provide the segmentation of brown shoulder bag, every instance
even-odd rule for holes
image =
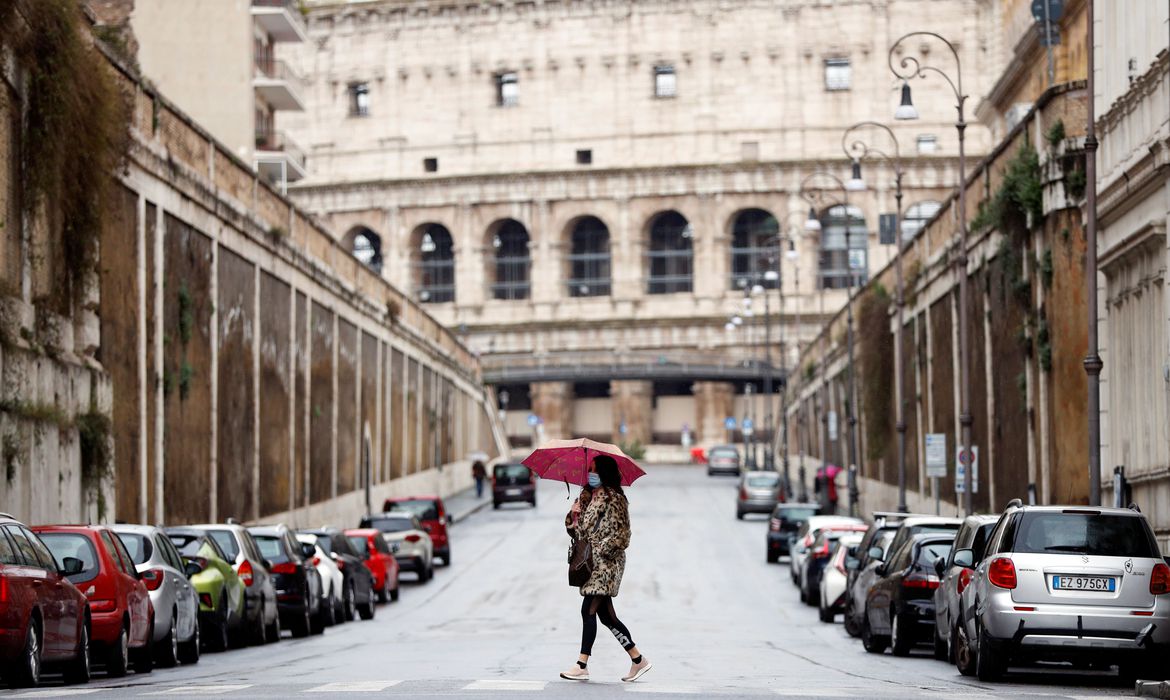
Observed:
[[[594,570],[593,552],[587,536],[579,539],[574,539],[570,547],[568,560],[569,568],[568,575],[569,585],[573,587],[581,587],[588,581]],[[599,517],[594,526],[591,534],[596,532],[600,524],[601,518]]]

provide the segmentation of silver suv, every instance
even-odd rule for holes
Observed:
[[[976,672],[980,680],[989,681],[1000,678],[1010,663],[1044,660],[1071,661],[1094,665],[1119,664],[1123,679],[1149,674],[1170,648],[1170,571],[1145,518],[1136,510],[1092,507],[1022,506],[1018,500],[1009,504],[988,539],[985,553],[963,598],[970,596],[973,614],[963,616],[966,636],[974,642]],[[955,566],[972,567],[974,553],[969,549],[959,549],[952,558]]]

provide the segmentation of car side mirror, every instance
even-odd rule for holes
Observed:
[[[970,549],[960,549],[955,551],[953,558],[953,564],[962,568],[967,568],[969,569],[974,567],[974,552]]]
[[[858,545],[853,545],[846,548],[846,556],[852,558],[856,558],[858,553]]]
[[[871,546],[867,552],[868,556],[873,560],[882,561],[884,557],[884,553],[881,547],[874,545],[876,546]]]
[[[268,571],[271,572],[273,565],[271,561],[267,559],[263,559],[261,562],[262,566]]]
[[[307,543],[301,543],[301,553],[304,558],[311,560],[315,555],[316,550],[315,545]]]
[[[204,568],[199,562],[191,560],[186,560],[184,570],[186,576],[190,578],[203,572]]]
[[[859,559],[848,555],[845,559],[845,565],[846,569],[852,571],[857,570],[860,563]]]
[[[82,573],[85,564],[80,559],[73,557],[64,557],[62,561],[63,566],[60,573],[67,576]]]
[[[945,559],[940,557],[934,561],[934,568],[937,575],[941,578],[943,574],[945,567]]]
[[[875,572],[877,576],[881,577],[885,577],[887,573],[887,567],[885,563],[881,563],[875,568]]]

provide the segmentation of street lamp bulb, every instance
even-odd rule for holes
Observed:
[[[436,245],[430,233],[425,233],[420,244],[420,249],[422,253],[433,253],[436,249]]]
[[[786,252],[786,257],[790,260],[796,260],[799,256],[799,254],[795,247],[795,242],[789,239],[789,246]]]
[[[752,287],[751,292],[753,295],[764,294],[764,286],[757,284]],[[774,271],[769,271],[769,273],[775,275]],[[765,279],[768,279],[767,276],[768,273],[765,274]]]
[[[731,323],[736,326],[742,325],[743,321],[743,317],[736,315],[731,318]]]
[[[821,232],[822,228],[821,223],[817,217],[814,208],[810,207],[809,214],[805,224],[805,230],[811,233]]]
[[[749,308],[744,311],[743,316],[747,318],[751,318],[754,317],[754,313],[752,309]]]
[[[779,273],[774,270],[769,270],[764,273],[764,277],[765,281],[772,282],[778,281],[779,277]]]
[[[746,295],[742,300],[742,304],[745,309],[750,309],[752,305],[752,299]]]
[[[430,292],[424,289],[419,292],[419,297],[421,301],[426,301],[430,299]]]
[[[737,326],[730,321],[726,323],[724,327],[725,331],[729,332],[733,332]]]
[[[919,116],[918,112],[912,102],[910,86],[908,82],[904,82],[902,86],[901,97],[901,102],[894,115],[896,120],[917,120]]]
[[[681,232],[681,237],[685,239],[691,239],[693,236],[693,228],[691,224],[687,223]]]
[[[846,183],[846,189],[849,191],[863,191],[867,188],[861,173],[861,163],[856,159],[852,162],[851,177]]]

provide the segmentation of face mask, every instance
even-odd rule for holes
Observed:
[[[589,473],[587,478],[588,484],[590,488],[594,489],[598,488],[601,484],[601,479],[599,475],[594,472]]]

